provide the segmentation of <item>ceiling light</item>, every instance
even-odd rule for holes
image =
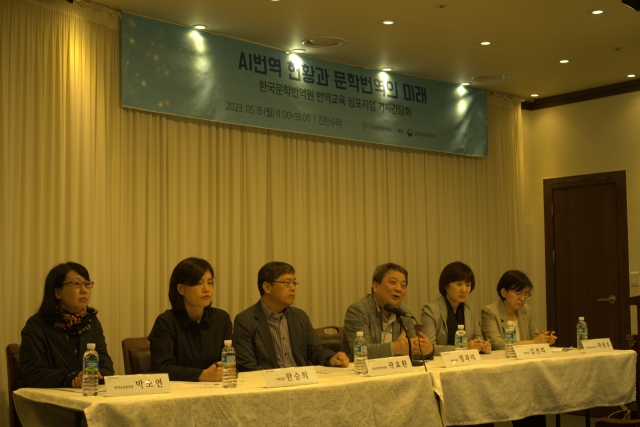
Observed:
[[[197,25],[193,25],[194,30],[195,29],[202,30],[208,28],[204,25],[200,24],[195,24]]]
[[[468,82],[464,82],[460,84],[463,86],[467,86],[471,84]]]
[[[565,59],[558,61],[563,64],[565,64],[569,62],[569,60]]]
[[[629,78],[633,78],[637,76],[634,74],[628,74],[627,77]]]
[[[622,0],[622,3],[628,6],[636,11],[640,12],[640,0]]]
[[[605,11],[598,9],[594,10],[592,10],[591,13],[595,15],[598,15],[603,13]]]
[[[482,44],[480,45],[485,45],[483,46],[489,45],[492,43],[488,41],[484,41],[480,43]]]
[[[531,94],[531,97],[539,97],[539,94]]]
[[[391,25],[395,22],[391,21],[383,21],[383,24],[387,25]]]
[[[291,52],[296,53],[301,53],[306,52],[306,49],[296,48],[294,49],[292,49]]]
[[[312,37],[302,41],[305,46],[317,48],[327,48],[341,46],[346,44],[346,40],[338,37],[330,36],[319,36],[317,37]]]
[[[386,72],[391,71],[394,69],[391,67],[385,67],[381,68],[381,71],[385,71]]]

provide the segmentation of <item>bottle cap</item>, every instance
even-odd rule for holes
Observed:
[[[87,350],[95,350],[95,343],[87,343]]]
[[[457,325],[458,330],[462,330],[464,329],[464,325]]]
[[[364,332],[360,331],[358,331],[357,333],[356,331],[356,336],[358,337],[362,337],[364,336]]]
[[[232,340],[224,340],[224,345],[228,347],[232,345]]]
[[[579,319],[580,321],[584,321],[584,317],[582,316],[580,316]]]

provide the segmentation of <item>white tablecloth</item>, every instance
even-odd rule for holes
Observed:
[[[441,399],[441,411],[447,425],[463,425],[506,421],[538,414],[554,414],[603,406],[616,406],[633,401],[636,377],[636,353],[630,350],[586,355],[583,350],[573,350],[555,354],[552,358],[527,360],[506,359],[503,351],[493,352],[489,355],[482,355],[482,365],[457,368],[445,368],[441,357],[437,356],[428,366],[434,390]]]
[[[43,424],[42,418],[32,416],[43,409],[43,403],[84,412],[89,427],[100,426],[118,427],[131,426],[269,426],[441,426],[441,418],[429,375],[420,366],[412,373],[381,377],[365,378],[355,376],[352,369],[318,368],[319,384],[284,388],[267,389],[261,372],[242,373],[236,389],[225,389],[219,384],[171,382],[171,393],[146,396],[112,397],[103,396],[87,397],[66,390],[24,388],[15,392],[16,409],[21,420],[25,420],[25,427]]]

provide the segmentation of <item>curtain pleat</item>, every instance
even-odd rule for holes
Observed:
[[[448,263],[459,259],[475,269],[477,287],[471,298],[478,309],[496,299],[495,284],[505,269],[524,268],[521,114],[518,100],[495,94],[488,94],[489,157],[476,158],[153,114],[120,108],[119,14],[86,1],[71,5],[63,0],[2,0],[0,12],[0,266],[1,334],[3,346],[20,340],[20,329],[39,306],[46,273],[57,263],[72,260],[86,265],[96,283],[90,304],[98,309],[117,372],[123,373],[120,341],[126,337],[147,335],[157,315],[169,307],[167,294],[170,272],[179,261],[190,256],[206,258],[216,269],[214,305],[235,315],[258,300],[257,271],[266,261],[279,260],[293,264],[300,282],[295,305],[306,310],[315,326],[341,325],[347,306],[370,291],[374,266],[393,260],[409,270],[407,304],[419,316],[421,306],[437,297],[439,272]],[[541,323],[544,318],[544,300],[531,301]],[[5,397],[6,371],[1,369],[0,382]]]

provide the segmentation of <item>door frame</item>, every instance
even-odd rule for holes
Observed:
[[[630,317],[629,300],[630,296],[629,277],[629,259],[628,236],[626,178],[626,170],[546,179],[543,180],[544,203],[545,249],[547,325],[555,325],[557,321],[556,285],[555,280],[555,266],[553,250],[554,236],[552,212],[552,192],[556,189],[607,184],[615,184],[616,192],[616,212],[618,252],[618,280],[620,311],[620,343],[613,343],[616,348],[626,349],[626,337],[630,332]]]

